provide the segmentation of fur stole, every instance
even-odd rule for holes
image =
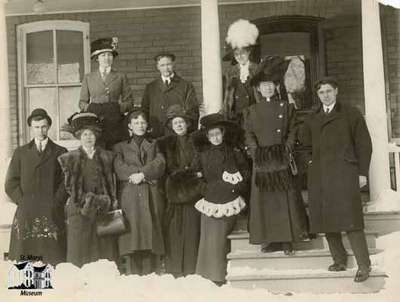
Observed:
[[[96,151],[93,158],[100,168],[100,180],[103,194],[100,194],[97,199],[87,194],[91,192],[83,192],[83,180],[82,169],[83,165],[88,158],[85,152],[82,148],[61,155],[58,159],[59,162],[65,177],[65,187],[67,192],[70,196],[70,202],[74,203],[78,208],[85,209],[90,206],[89,203],[92,204],[93,200],[98,200],[102,201],[102,207],[110,202],[114,202],[116,199],[116,188],[114,180],[113,167],[114,154],[110,151],[105,150],[99,147],[96,147]]]

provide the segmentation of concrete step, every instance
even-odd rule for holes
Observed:
[[[233,269],[243,267],[247,267],[255,269],[268,269],[279,270],[302,269],[327,269],[333,262],[329,250],[305,250],[301,251],[297,251],[294,255],[288,256],[281,252],[264,253],[257,251],[238,251],[229,253],[227,257],[229,262],[229,267]],[[356,261],[352,251],[348,249],[348,260],[347,264],[349,269],[357,267]],[[369,250],[372,260],[372,264],[375,264],[373,256],[381,252],[381,250],[373,249]]]
[[[260,245],[253,245],[249,243],[249,233],[246,231],[235,231],[227,237],[231,242],[231,252],[242,251],[260,251],[261,247]],[[324,234],[318,234],[315,239],[308,240],[296,243],[294,245],[295,250],[301,250],[328,249],[328,244]],[[373,249],[376,248],[376,240],[378,236],[377,232],[371,231],[365,231],[368,247]],[[351,249],[346,233],[343,233],[343,244],[346,249]]]
[[[365,228],[367,230],[372,230],[376,232],[380,235],[387,234],[393,232],[400,231],[400,211],[385,211],[387,212],[379,211],[374,211],[376,212],[371,211],[364,214]]]
[[[329,272],[325,270],[289,270],[285,271],[261,270],[245,270],[241,268],[239,269],[232,269],[228,270],[227,280],[233,287],[247,289],[261,288],[266,289],[273,293],[367,293],[379,292],[384,286],[387,275],[375,268],[371,271],[369,279],[361,283],[355,283],[353,280],[356,273],[356,269],[339,272]]]

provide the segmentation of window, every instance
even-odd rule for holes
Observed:
[[[52,118],[53,124],[49,132],[49,136],[60,144],[70,149],[76,147],[77,143],[71,134],[62,130],[62,126],[67,122],[67,118],[75,112],[80,111],[78,106],[81,83],[84,74],[90,71],[89,24],[78,21],[66,21],[57,20],[53,21],[43,21],[19,25],[17,31],[18,37],[19,103],[20,137],[24,144],[32,138],[26,120],[32,110],[39,107],[44,108]]]

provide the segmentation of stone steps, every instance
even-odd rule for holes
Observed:
[[[263,270],[258,270],[242,268],[229,268],[227,279],[232,286],[237,288],[250,289],[260,288],[265,289],[273,293],[278,293],[282,294],[289,293],[371,293],[380,291],[384,287],[386,274],[375,268],[371,271],[369,279],[361,283],[355,283],[353,280],[357,269],[340,272],[329,272],[325,270],[287,270],[283,271]]]
[[[260,245],[253,245],[249,243],[249,233],[246,231],[239,230],[241,231],[235,231],[227,237],[231,242],[231,252],[240,251],[260,251],[261,247]],[[324,234],[318,234],[315,239],[308,240],[304,241],[294,244],[295,250],[301,250],[328,249],[328,244]],[[376,248],[376,240],[378,236],[377,232],[369,231],[365,231],[368,247],[374,249]],[[346,249],[351,249],[346,233],[343,233],[343,244]]]
[[[229,262],[230,268],[234,269],[242,267],[246,267],[254,269],[290,270],[291,269],[301,270],[306,269],[327,269],[333,262],[329,250],[305,250],[301,251],[297,251],[294,255],[289,256],[280,251],[281,252],[264,253],[257,251],[237,251],[229,253],[227,257]],[[348,249],[348,260],[347,265],[349,269],[356,268],[357,266],[353,252]],[[381,250],[373,249],[369,250],[372,260],[374,265],[373,256],[374,256],[381,252]]]

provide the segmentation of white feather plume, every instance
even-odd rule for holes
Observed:
[[[255,44],[259,34],[257,27],[252,23],[251,24],[248,20],[240,19],[230,25],[227,33],[226,42],[231,45],[232,49],[238,48],[247,47]]]

